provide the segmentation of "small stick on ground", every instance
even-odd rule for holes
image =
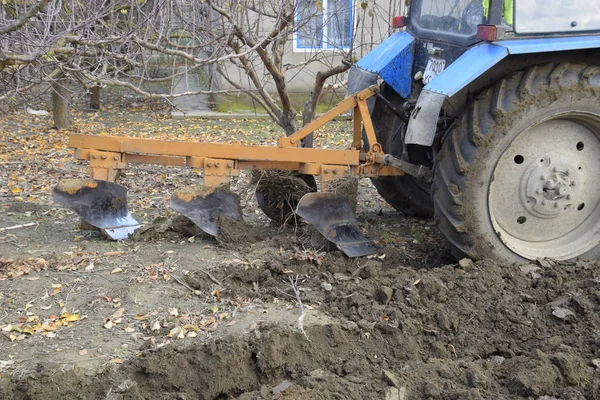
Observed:
[[[34,226],[37,224],[34,222],[30,223],[29,223],[11,226],[10,227],[0,228],[0,232],[4,232],[10,230],[22,228],[27,227]]]
[[[199,291],[194,289],[174,274],[169,275],[178,283],[188,289],[192,292],[197,295],[201,295]]]
[[[295,298],[301,311],[301,315],[298,319],[298,329],[305,337],[309,342],[310,340],[305,331],[303,326],[303,322],[305,315],[305,311],[303,303],[300,297],[300,293],[299,291],[298,284],[299,274],[294,277],[289,276],[289,281],[293,291],[295,295]]]
[[[203,272],[208,276],[211,280],[222,288],[225,286],[215,277],[214,276],[210,271],[202,269],[199,269]]]

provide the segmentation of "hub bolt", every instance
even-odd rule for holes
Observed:
[[[554,205],[555,208],[558,208],[559,207],[559,203],[557,202],[555,202]]]
[[[543,193],[543,189],[539,188],[540,189],[537,189],[536,193],[541,195]]]
[[[540,178],[540,180],[544,181],[545,179],[546,181],[546,177],[542,175]]]

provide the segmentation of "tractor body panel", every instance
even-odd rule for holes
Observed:
[[[412,77],[413,57],[415,42],[414,37],[405,31],[395,33],[383,42],[358,62],[357,66],[362,69],[377,74],[398,92],[401,96],[406,97],[410,96],[412,85]]]

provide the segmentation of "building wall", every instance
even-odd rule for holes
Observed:
[[[354,2],[353,15],[354,36],[353,59],[358,60],[392,33],[390,26],[392,16],[399,15],[404,15],[405,5],[405,0],[376,0],[374,1]],[[343,58],[338,51],[326,50],[316,50],[300,51],[294,48],[295,35],[290,35],[285,44],[283,63],[288,66],[286,77],[289,92],[309,92],[314,84],[316,72],[325,70],[329,67],[340,64]],[[248,87],[249,79],[243,72],[229,63],[225,65],[229,78]],[[254,56],[255,67],[260,71],[266,90],[273,93],[276,89],[268,72],[263,69],[260,61]],[[272,21],[268,20],[260,26],[260,30],[265,33],[270,31],[272,27]],[[342,82],[347,78],[345,73],[330,79],[329,83],[337,83]],[[221,79],[218,85],[224,89],[232,89],[231,85]]]

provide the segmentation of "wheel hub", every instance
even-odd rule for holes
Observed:
[[[489,189],[488,203],[491,221],[497,234],[506,245],[520,256],[531,259],[542,257],[561,259],[573,258],[590,250],[600,243],[600,135],[600,116],[575,113],[544,121],[525,130],[516,137],[498,160]]]
[[[558,216],[565,212],[576,203],[578,193],[577,182],[577,178],[572,171],[577,170],[577,167],[562,165],[558,166],[554,166],[549,156],[545,156],[541,166],[535,166],[531,172],[522,174],[526,181],[524,186],[525,190],[521,190],[521,200],[531,214],[541,218],[550,218]]]

